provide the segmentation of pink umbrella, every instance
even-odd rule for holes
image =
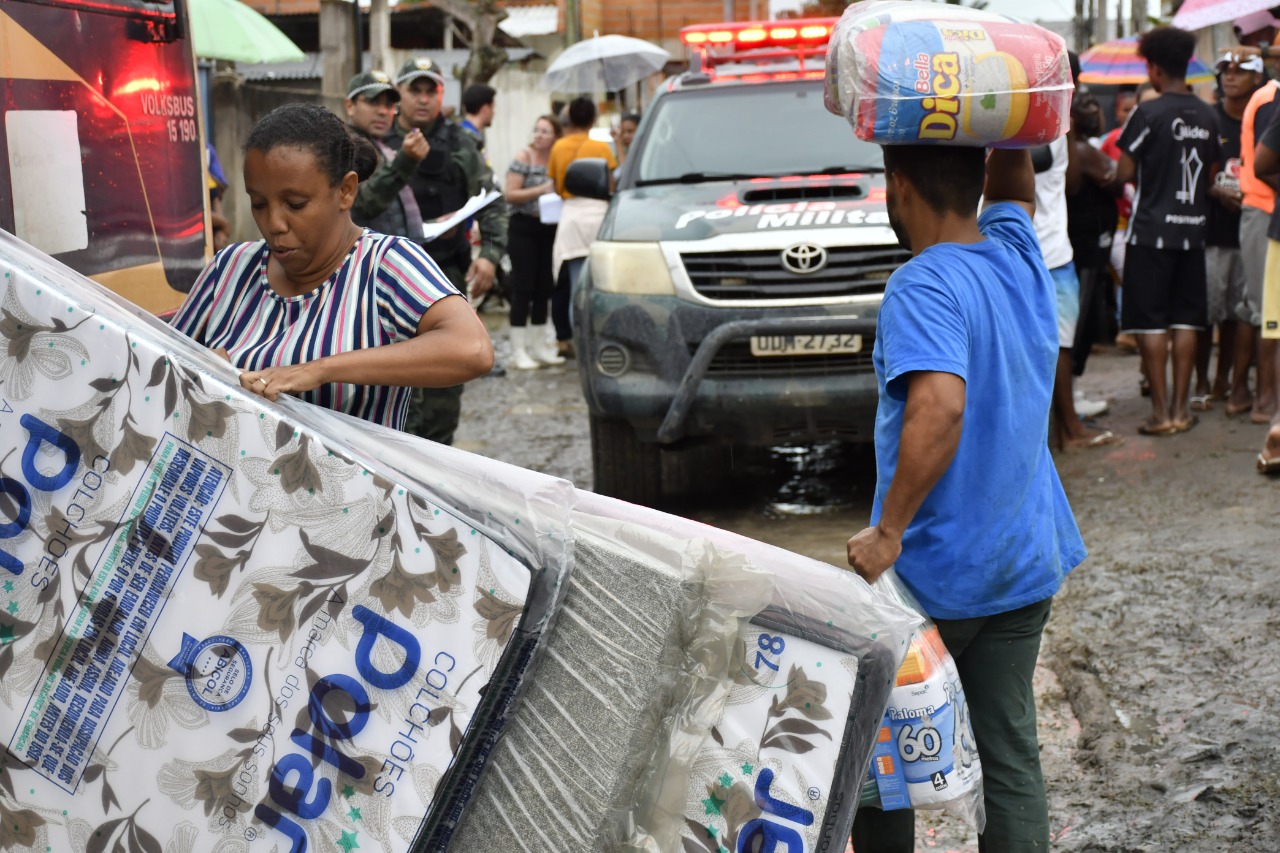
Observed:
[[[1266,10],[1276,5],[1275,0],[1185,0],[1172,22],[1174,26],[1189,30],[1194,30],[1233,20],[1248,14]]]

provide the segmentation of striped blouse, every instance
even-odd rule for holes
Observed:
[[[324,283],[309,293],[293,297],[282,297],[269,286],[267,275],[269,251],[265,241],[232,245],[220,251],[202,273],[174,319],[173,326],[208,348],[226,348],[234,365],[248,371],[311,362],[325,356],[413,339],[422,316],[436,300],[458,292],[422,247],[406,239],[364,230],[337,271]],[[302,400],[398,429],[405,424],[412,388],[330,383],[298,395]]]

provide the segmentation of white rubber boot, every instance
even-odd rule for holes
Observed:
[[[529,336],[529,352],[540,364],[549,366],[563,364],[565,360],[556,351],[549,341],[545,325],[532,325],[528,326]]]
[[[542,365],[530,356],[527,347],[527,328],[511,326],[509,331],[512,350],[510,365],[513,369],[524,370],[538,369]]]

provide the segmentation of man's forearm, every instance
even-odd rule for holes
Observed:
[[[912,377],[899,443],[897,467],[883,504],[878,526],[895,539],[900,539],[925,499],[948,469],[955,454],[961,437],[965,399],[965,381],[952,373],[923,373]]]

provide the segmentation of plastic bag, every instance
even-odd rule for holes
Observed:
[[[849,119],[858,138],[884,144],[935,144],[1015,148],[1040,146],[1064,134],[1068,128],[1073,82],[1064,39],[1035,24],[967,7],[895,0],[872,0],[849,6],[833,32],[828,51],[825,100],[828,110]]]
[[[982,773],[965,695],[953,658],[948,652],[935,625],[928,619],[912,638],[908,654],[900,666],[879,733],[860,805],[878,807],[887,811],[905,808],[946,810],[963,818],[981,833],[985,825]],[[920,611],[917,603],[892,571],[876,583],[904,604]]]

